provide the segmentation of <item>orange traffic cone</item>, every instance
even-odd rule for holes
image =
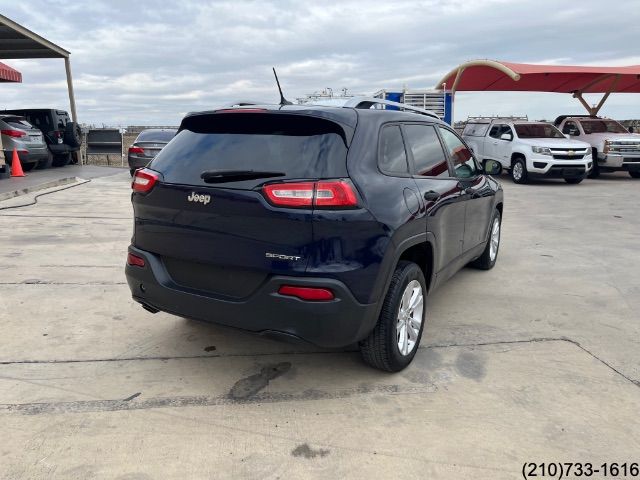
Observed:
[[[11,168],[11,177],[25,177],[16,148],[14,146]]]

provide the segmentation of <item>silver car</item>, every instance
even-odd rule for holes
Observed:
[[[4,114],[0,116],[0,129],[2,137],[1,144],[3,148],[7,164],[11,164],[13,157],[13,149],[17,151],[23,170],[27,171],[31,170],[35,167],[44,168],[51,166],[52,158],[49,152],[41,131],[33,126],[22,116]]]
[[[146,129],[141,132],[128,150],[128,162],[131,175],[133,175],[136,169],[144,167],[148,164],[175,135],[177,131],[176,129]]]

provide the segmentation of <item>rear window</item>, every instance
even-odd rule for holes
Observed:
[[[617,122],[613,120],[604,120],[596,119],[594,120],[581,120],[580,122],[585,133],[585,134],[602,133],[629,133],[622,125]]]
[[[31,124],[25,119],[22,117],[4,117],[2,120],[9,125],[16,128],[23,129],[31,129],[33,128]]]
[[[186,118],[176,138],[162,150],[150,164],[150,168],[162,173],[166,183],[197,185],[209,185],[200,178],[204,171],[219,170],[249,170],[282,172],[283,176],[275,178],[245,180],[215,184],[210,186],[237,188],[252,188],[269,180],[330,178],[347,177],[346,162],[347,149],[342,128],[334,122],[309,116],[260,113],[204,114]]]
[[[515,127],[516,132],[519,138],[523,139],[534,138],[564,138],[564,135],[553,125],[545,123],[536,123],[534,124],[516,124]]]
[[[48,132],[54,129],[54,128],[51,122],[51,118],[49,114],[40,112],[35,113],[28,113],[24,115],[29,119],[29,123],[33,125],[43,131]]]
[[[135,142],[169,142],[176,134],[177,130],[148,130],[140,133],[137,138]]]

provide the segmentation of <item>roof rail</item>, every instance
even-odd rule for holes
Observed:
[[[500,120],[523,121],[528,121],[528,115],[522,116],[468,116],[467,123],[480,120],[489,121]]]
[[[395,107],[400,110],[407,111],[427,116],[438,119],[441,119],[437,114],[431,111],[405,104],[377,98],[369,97],[354,97],[345,102],[343,107],[347,107],[359,109],[369,109],[378,105],[382,108],[385,106],[390,106]]]

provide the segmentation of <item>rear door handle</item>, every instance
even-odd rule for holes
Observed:
[[[424,199],[427,201],[435,201],[439,199],[441,195],[438,192],[431,190],[424,193]]]

